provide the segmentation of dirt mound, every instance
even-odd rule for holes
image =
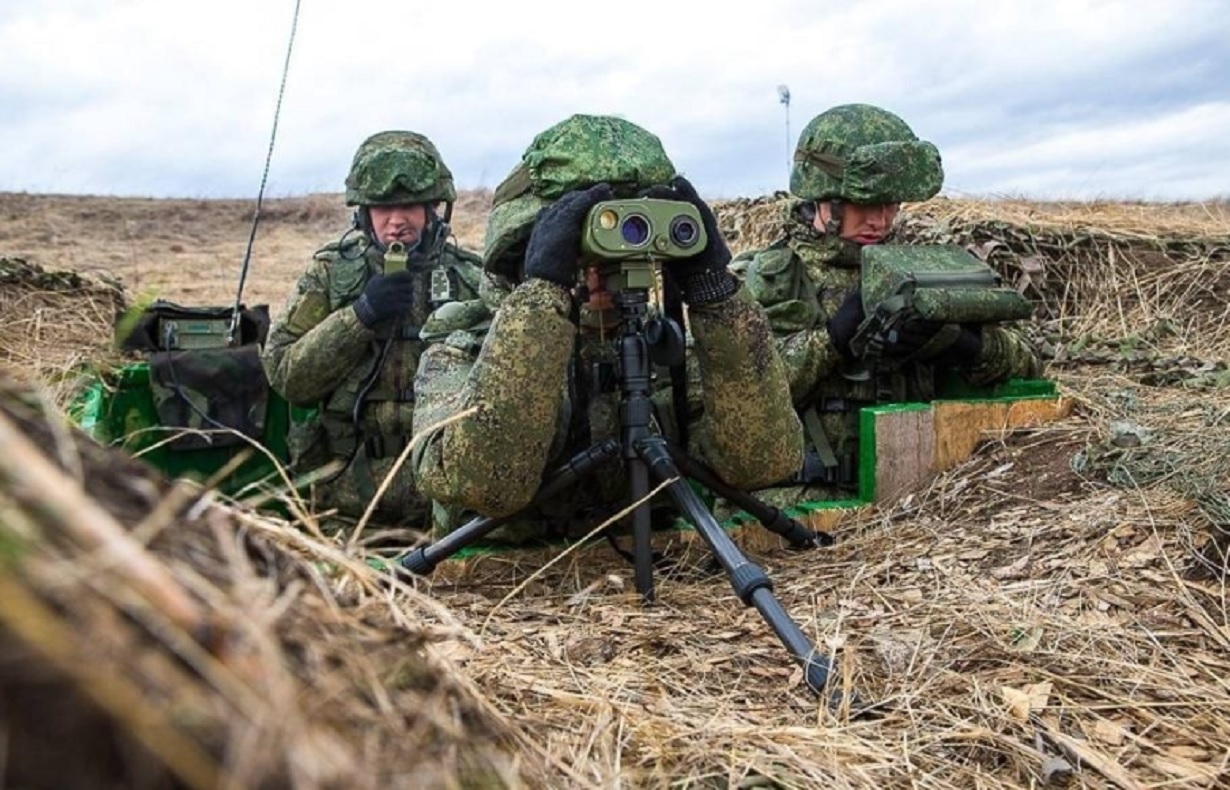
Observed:
[[[165,787],[169,777],[188,787],[357,787],[496,786],[515,782],[526,761],[515,770],[504,728],[431,647],[434,642],[472,638],[434,602],[313,538],[280,523],[217,503],[206,490],[156,479],[141,463],[93,444],[45,414],[36,396],[0,373],[0,549],[6,565],[0,585],[0,714],[7,741],[2,774],[6,787]]]
[[[123,286],[111,279],[69,271],[48,271],[38,265],[19,258],[0,257],[0,314],[5,318],[0,324],[0,367],[30,385],[38,384],[51,389],[61,403],[74,386],[84,367],[104,363],[115,358],[111,342],[111,328],[115,319],[127,307]]]

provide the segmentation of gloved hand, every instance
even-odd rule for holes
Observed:
[[[581,248],[582,227],[586,216],[592,207],[601,201],[613,199],[614,193],[609,184],[599,184],[584,190],[569,192],[539,213],[533,226],[527,247],[524,268],[525,276],[546,280],[568,288],[576,284]]]
[[[952,368],[969,368],[978,364],[983,350],[982,327],[978,324],[963,324],[956,340],[952,344],[935,356],[931,363],[937,367]]]
[[[371,330],[379,323],[406,313],[413,305],[413,275],[410,271],[402,270],[388,275],[380,274],[371,278],[360,296],[353,304],[353,309],[361,323]]]
[[[850,344],[865,317],[860,290],[855,290],[847,295],[841,304],[829,319],[827,323],[827,330],[831,340],[839,352],[846,358],[853,358]]]
[[[726,300],[738,290],[738,282],[727,269],[731,254],[712,210],[700,197],[689,181],[682,176],[675,176],[669,185],[658,185],[642,191],[640,196],[655,199],[685,201],[696,207],[707,235],[707,243],[704,249],[689,258],[668,262],[663,267],[663,276],[671,278],[679,288],[682,300],[692,306],[704,305]]]
[[[881,332],[883,343],[882,353],[885,357],[902,358],[915,354],[927,344],[945,325],[944,323],[912,317],[903,320],[890,330]]]

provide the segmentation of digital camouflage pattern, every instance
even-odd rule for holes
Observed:
[[[940,154],[933,144],[919,140],[907,124],[895,114],[871,105],[850,104],[832,108],[811,119],[801,134],[796,148],[789,191],[797,197],[818,201],[838,199],[861,204],[877,204],[923,201],[937,194],[944,181]]]
[[[609,183],[620,197],[633,197],[641,188],[668,183],[675,174],[675,169],[657,137],[633,123],[610,116],[574,115],[536,136],[523,155],[521,161],[496,189],[486,229],[484,260],[489,271],[516,278],[525,243],[538,213],[545,206],[570,191],[585,189],[599,183]]]
[[[354,458],[339,477],[316,488],[317,507],[336,507],[345,516],[360,517],[412,433],[414,374],[425,343],[419,336],[419,327],[438,327],[450,305],[434,307],[429,301],[431,270],[416,269],[415,305],[400,323],[400,331],[374,331],[363,326],[350,306],[360,295],[370,278],[383,270],[383,252],[363,239],[352,237],[319,249],[270,331],[262,360],[272,387],[293,405],[318,407],[317,419],[292,427],[289,443],[293,469],[300,474],[318,468],[332,460]],[[408,523],[425,527],[427,504],[416,492],[409,464],[405,465],[382,498],[376,513],[383,523]],[[456,288],[456,299],[467,302],[478,299],[484,275],[478,256],[447,243],[429,266],[447,271]],[[388,354],[359,411],[362,437],[356,429],[354,416],[364,384],[370,379],[386,342]]]
[[[929,321],[980,324],[1024,319],[1032,314],[1032,306],[1016,289],[1002,286],[1000,277],[992,268],[957,245],[913,245],[877,244],[863,247],[861,257],[862,298],[866,314],[891,304],[898,311],[908,311]]]
[[[791,399],[803,411],[813,406],[838,459],[846,462],[855,453],[858,434],[858,408],[878,402],[926,401],[934,398],[936,369],[920,363],[864,381],[851,380],[858,366],[845,360],[830,341],[826,323],[848,294],[860,288],[860,269],[849,258],[852,249],[835,236],[818,233],[803,209],[808,201],[790,201],[781,239],[766,249],[743,253],[732,260],[732,269],[744,279],[747,289],[764,307],[787,371]],[[1041,372],[1036,354],[1018,330],[996,324],[982,327],[982,355],[958,373],[971,384],[987,385],[1013,378],[1034,378]],[[846,498],[851,492],[822,486],[809,488],[795,487],[774,498],[779,504],[805,500]]]
[[[583,315],[578,346],[579,364],[571,364],[577,328],[569,321],[570,296],[553,284],[531,278],[505,295],[490,327],[455,332],[423,353],[415,386],[418,393],[414,428],[431,433],[416,449],[413,460],[421,491],[439,502],[438,525],[443,530],[456,526],[458,509],[496,516],[516,512],[527,504],[549,471],[599,440],[618,437],[618,393],[614,376],[616,329],[599,330]],[[689,348],[691,450],[733,485],[746,488],[760,487],[789,475],[801,462],[802,436],[798,418],[786,397],[786,372],[774,349],[764,311],[745,294],[688,312],[695,342]],[[542,535],[552,524],[568,530],[577,520],[600,517],[627,503],[628,482],[615,465],[526,517],[525,527]],[[666,374],[662,374],[653,397],[658,428],[669,437],[678,437]],[[590,392],[587,404],[570,392],[569,378]],[[431,428],[472,407],[477,412],[447,426]]]
[[[422,203],[455,202],[456,195],[452,174],[443,161],[435,145],[423,135],[406,131],[384,131],[372,135],[358,147],[346,180],[346,202],[348,206],[371,205],[398,205]]]

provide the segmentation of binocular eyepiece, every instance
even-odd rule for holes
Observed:
[[[608,260],[626,260],[637,259],[649,261],[687,258],[697,254],[707,244],[707,236],[698,210],[689,202],[646,198],[603,201],[590,210],[583,229],[582,250],[588,256]]]

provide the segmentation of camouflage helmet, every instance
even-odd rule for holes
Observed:
[[[790,183],[790,193],[807,200],[840,200],[862,204],[878,204],[922,201],[934,196],[942,187],[943,173],[940,154],[932,142],[920,141],[903,119],[888,111],[868,104],[848,104],[832,108],[811,119],[801,134],[796,148]]]
[[[675,176],[675,169],[665,152],[659,138],[631,122],[615,117],[577,114],[538,134],[524,153],[520,162],[496,189],[486,229],[483,264],[488,271],[514,277],[519,271],[522,244],[527,240],[539,211],[568,192],[606,182],[622,197],[634,196],[639,189],[668,182]]]
[[[383,131],[370,136],[358,147],[346,180],[346,205],[351,206],[454,202],[456,197],[452,175],[432,142],[421,134],[405,131]]]

